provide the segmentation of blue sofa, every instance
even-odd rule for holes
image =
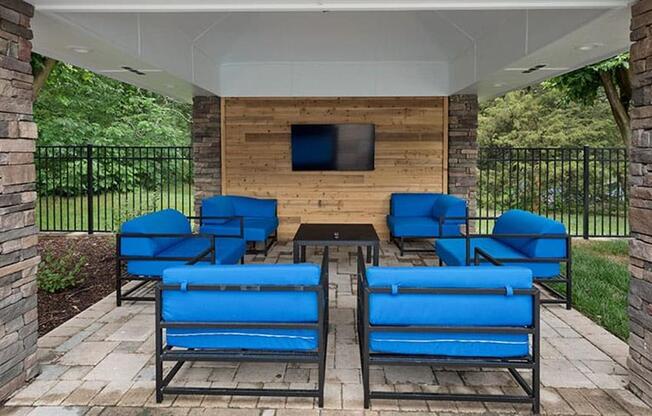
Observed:
[[[164,394],[208,394],[318,397],[319,407],[323,406],[328,323],[328,250],[326,247],[321,267],[313,264],[213,266],[186,266],[166,269],[156,294],[156,402],[162,401]],[[168,385],[186,361],[254,361],[315,363],[318,367],[318,385],[316,389],[251,389],[174,386]],[[176,364],[164,375],[163,361],[172,361]]]
[[[244,261],[246,245],[241,233],[225,236],[219,236],[212,234],[192,234],[190,219],[180,212],[172,209],[167,209],[140,216],[123,223],[116,237],[116,286],[117,306],[121,305],[122,300],[154,300],[150,297],[133,295],[147,283],[161,278],[165,269],[189,263],[208,264],[234,264]],[[141,282],[123,294],[122,284],[129,281]],[[236,218],[229,218],[229,221],[240,221]]]
[[[430,267],[409,268],[401,267],[366,267],[363,261],[358,262],[358,325],[363,375],[364,407],[368,408],[372,399],[465,400],[517,402],[531,403],[536,414],[539,409],[539,292],[534,286],[530,269],[518,267],[464,267],[452,268]],[[450,367],[500,367],[508,369],[525,391],[523,396],[481,395],[475,396],[437,393],[406,393],[370,390],[369,373],[370,366],[415,365]],[[533,370],[533,381],[529,385],[514,368]]]
[[[253,246],[247,252],[252,254],[267,253],[277,239],[277,230],[279,223],[277,215],[277,201],[273,199],[264,199],[241,196],[216,196],[202,200],[201,213],[202,217],[230,217],[235,216],[242,217],[244,222],[244,239]],[[232,235],[239,233],[239,223],[235,221],[228,221],[213,219],[206,219],[201,222],[200,232],[209,234]],[[257,242],[263,242],[263,250],[256,248]]]
[[[543,303],[565,303],[569,310],[572,306],[571,239],[566,230],[564,224],[523,210],[509,210],[497,218],[492,233],[488,235],[468,235],[463,239],[439,240],[436,244],[437,254],[441,262],[448,266],[461,266],[488,262],[525,267],[531,270],[536,282],[543,285],[555,295],[555,299],[544,299]],[[566,296],[550,287],[550,283],[562,283],[566,285]],[[566,266],[564,276],[561,272],[562,263]]]
[[[429,252],[433,250],[405,249],[405,241],[415,239],[433,239],[460,236],[460,226],[464,224],[467,213],[467,203],[462,199],[451,195],[432,193],[393,193],[390,199],[390,213],[387,217],[387,224],[390,231],[390,239],[398,246],[401,256],[406,252]]]

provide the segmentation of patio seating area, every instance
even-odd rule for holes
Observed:
[[[39,358],[43,364],[41,374],[30,384],[15,394],[0,411],[0,415],[128,415],[134,414],[199,415],[223,414],[236,415],[341,415],[357,414],[388,415],[398,412],[440,414],[461,413],[528,414],[530,405],[373,399],[370,410],[364,411],[361,367],[355,319],[356,303],[356,253],[352,248],[332,247],[329,254],[329,299],[330,313],[324,408],[320,410],[315,398],[285,397],[178,396],[166,394],[162,403],[156,404],[155,385],[155,324],[153,303],[124,301],[121,307],[115,307],[115,296],[111,295],[39,339]],[[546,305],[541,307],[541,402],[543,414],[584,415],[651,415],[652,411],[626,388],[628,345],[575,310],[566,310],[563,305]],[[457,393],[518,394],[518,385],[506,371],[494,369],[472,369],[461,371],[420,366],[388,366],[370,368],[371,390],[443,392]],[[175,380],[198,386],[230,388],[313,389],[317,386],[318,364],[280,363],[229,363],[215,362],[187,365],[176,375]],[[439,260],[431,253],[399,254],[399,247],[382,242],[380,263],[384,266],[436,266]],[[288,264],[293,262],[292,243],[276,243],[267,255],[246,255],[246,263]],[[324,251],[308,248],[307,255],[308,262],[319,263]]]

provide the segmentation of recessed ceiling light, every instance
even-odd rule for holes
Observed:
[[[494,87],[497,88],[501,88],[506,86],[508,84],[504,82],[498,82],[494,84]]]
[[[590,51],[597,48],[604,46],[604,44],[600,43],[593,43],[589,44],[583,45],[577,47],[578,50],[583,51]]]
[[[83,46],[71,45],[67,47],[69,49],[76,53],[83,54],[87,54],[91,52],[92,50],[91,48]]]
[[[166,87],[169,89],[174,89],[175,87],[175,85],[173,84],[166,84]]]

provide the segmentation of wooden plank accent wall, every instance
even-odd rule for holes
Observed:
[[[320,222],[335,223],[373,223],[381,238],[387,239],[389,234],[386,225],[390,194],[394,192],[445,192],[447,180],[447,138],[445,132],[447,123],[446,97],[405,97],[375,98],[225,98],[223,111],[223,160],[222,193],[274,198],[279,200],[279,239],[291,240],[299,224]],[[375,171],[362,172],[293,172],[291,166],[290,125],[302,123],[373,123],[376,127]]]

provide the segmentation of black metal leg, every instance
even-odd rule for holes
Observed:
[[[569,310],[572,308],[572,290],[573,292],[572,277],[571,265],[570,261],[566,263],[566,309]]]
[[[299,246],[295,241],[293,244],[293,261],[295,264],[300,262],[299,253],[300,248]]]
[[[403,237],[401,237],[399,238],[400,256],[404,256],[404,241]]]
[[[300,258],[302,263],[305,263],[306,261],[306,247],[305,245],[301,245],[300,248]]]
[[[375,266],[379,266],[379,255],[380,249],[379,244],[375,244],[373,247],[373,265]]]
[[[366,259],[367,263],[371,263],[372,261],[372,246],[367,246],[366,249]]]

